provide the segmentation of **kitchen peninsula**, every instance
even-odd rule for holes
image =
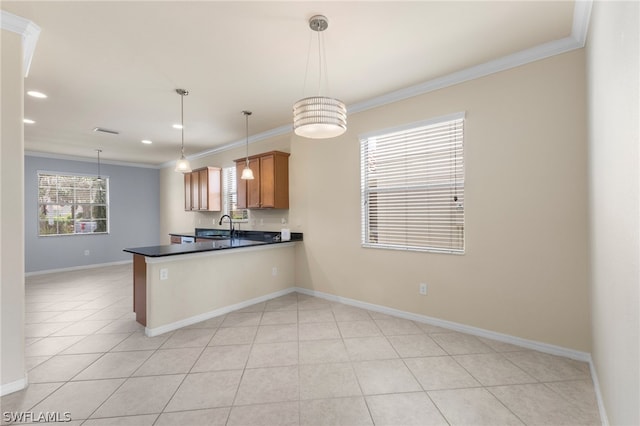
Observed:
[[[146,336],[154,336],[205,320],[245,306],[285,294],[294,286],[295,243],[302,240],[302,233],[291,233],[291,241],[281,241],[280,232],[238,231],[233,238],[218,235],[198,237],[195,243],[129,248],[123,250],[133,254],[134,310],[138,322],[144,326]]]

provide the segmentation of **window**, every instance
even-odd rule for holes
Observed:
[[[38,192],[39,236],[109,233],[108,213],[108,195],[109,179],[104,177],[43,172],[38,172]]]
[[[464,178],[463,133],[464,112],[361,136],[362,246],[367,247],[457,253],[464,253]]]
[[[236,167],[223,168],[223,214],[228,214],[235,222],[248,222],[248,210],[244,209],[237,210],[237,182]]]

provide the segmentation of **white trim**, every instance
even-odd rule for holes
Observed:
[[[590,369],[593,385],[595,391],[597,404],[601,420],[602,426],[609,426],[609,423],[602,395],[596,370],[593,361],[590,356],[589,363]]]
[[[251,299],[235,304],[216,309],[205,313],[194,316],[178,321],[158,327],[152,328],[145,327],[145,335],[148,337],[153,337],[191,325],[216,317],[226,314],[233,311],[245,308],[249,306],[289,294],[297,290],[294,286],[289,288]]]
[[[591,358],[589,353],[584,352],[536,341],[521,338],[467,325],[403,311],[383,306],[360,301],[304,288],[296,287],[295,291],[305,294],[344,304],[385,314],[405,319],[428,324],[468,334],[491,339],[510,344],[550,354],[585,362],[590,362]]]
[[[44,158],[74,161],[94,163],[96,162],[95,158],[82,157],[70,155],[50,153],[29,151],[24,151],[24,157],[28,156]],[[160,169],[161,167],[156,165],[152,165],[140,163],[135,163],[122,161],[108,160],[101,160],[101,164],[105,164],[129,167],[149,168],[154,169]]]
[[[4,396],[24,389],[28,386],[28,381],[26,373],[23,378],[16,381],[1,385],[0,388],[0,396]]]
[[[573,37],[568,37],[540,45],[478,65],[452,73],[448,75],[430,80],[420,84],[388,93],[384,95],[348,106],[349,114],[360,112],[403,100],[461,83],[483,77],[553,56],[571,51],[582,47]]]
[[[27,77],[41,30],[40,27],[31,21],[19,16],[10,13],[0,9],[0,27],[4,29],[21,35],[23,40],[23,63],[24,77]]]
[[[189,161],[240,147],[244,147],[247,142],[246,138],[238,141],[225,144],[221,146],[204,151],[188,156],[186,157]],[[292,132],[293,128],[292,124],[290,125],[286,125],[259,133],[248,138],[248,143],[251,144],[273,137],[287,134]],[[159,168],[171,167],[175,167],[175,159],[161,164]]]
[[[444,76],[430,80],[420,84],[395,91],[361,102],[346,107],[350,115],[351,114],[375,108],[434,91],[467,81],[483,77],[519,66],[584,47],[586,41],[593,0],[575,0],[571,36],[546,43]],[[193,160],[243,146],[247,141],[243,139],[225,144],[218,147],[187,156],[187,160]],[[277,136],[292,133],[292,125],[288,124],[249,137],[249,144]],[[155,166],[131,163],[110,163],[130,166],[156,168],[160,169],[174,166],[175,159]],[[51,158],[72,159],[83,161],[75,157],[44,153],[40,154],[25,152],[25,155],[39,156]],[[5,27],[5,14],[15,16],[1,10],[2,16],[2,27]],[[35,24],[31,23],[37,29],[36,40],[40,30]]]
[[[484,63],[415,85],[347,106],[348,114],[352,114],[379,107],[461,83],[486,76],[584,47],[586,39],[593,0],[575,0],[571,36],[549,42]],[[249,138],[249,144],[271,137],[292,132],[292,125],[286,125],[259,134]],[[189,156],[190,160],[214,154],[242,146],[246,141],[240,140]],[[160,165],[161,168],[173,167],[174,160]]]
[[[581,47],[585,47],[593,2],[593,0],[576,0],[574,3],[574,11],[571,36],[579,43]]]
[[[80,270],[98,268],[102,267],[129,264],[133,262],[132,260],[126,260],[122,261],[119,261],[96,264],[78,266],[56,269],[35,271],[29,272],[25,272],[25,277],[34,276],[52,273],[64,272]]]

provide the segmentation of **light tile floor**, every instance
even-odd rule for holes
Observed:
[[[297,293],[293,293],[157,337],[147,338],[132,314],[131,265],[124,265],[28,277],[26,288],[26,348],[29,388],[1,398],[4,425],[6,412],[70,413],[72,425],[350,425],[597,425],[600,421],[588,364],[356,308]]]

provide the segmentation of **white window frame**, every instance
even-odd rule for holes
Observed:
[[[237,209],[237,170],[235,166],[223,168],[222,172],[223,182],[223,214],[228,214],[235,223],[245,223],[249,221],[249,209]]]
[[[459,254],[465,253],[464,193],[464,111],[360,135],[361,173],[361,247]]]
[[[105,235],[110,233],[110,225],[109,176],[87,174],[47,171],[38,170],[37,173],[37,202],[38,206],[37,227],[39,237],[52,237],[86,235]],[[97,184],[99,178],[105,191],[105,199],[104,203],[100,202],[80,202],[77,197],[77,190],[75,186],[73,188],[72,202],[64,202],[59,199],[55,200],[48,198],[46,202],[41,195],[41,176],[63,177],[77,179],[91,179]],[[68,206],[74,213],[79,207],[84,210],[84,206],[89,206],[90,209],[104,207],[105,209],[105,231],[94,231],[97,226],[96,221],[85,218],[73,218],[73,212],[70,219],[73,232],[61,233],[42,233],[41,224],[44,220],[41,216],[42,210],[49,211],[54,210],[56,206],[64,206]],[[60,215],[52,214],[47,220],[50,225],[59,221]]]

